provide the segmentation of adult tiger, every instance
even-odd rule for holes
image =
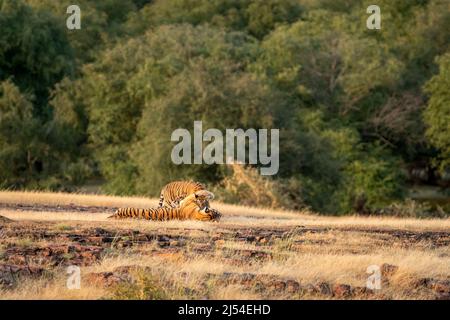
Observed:
[[[212,193],[206,190],[200,190],[188,196],[181,201],[179,207],[175,208],[169,207],[161,207],[150,209],[126,208],[121,208],[116,211],[115,214],[109,217],[118,219],[125,218],[137,218],[151,220],[172,220],[176,219],[181,220],[185,220],[189,219],[205,221],[218,221],[222,215],[217,210],[209,208],[209,204],[208,200],[212,199],[213,195]]]
[[[159,207],[170,207],[174,208],[179,207],[180,201],[187,197],[187,196],[192,194],[198,191],[206,189],[204,185],[198,182],[190,181],[176,181],[168,184],[163,187],[160,194]],[[209,207],[209,201],[205,205]]]

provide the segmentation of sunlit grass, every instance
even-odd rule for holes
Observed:
[[[449,246],[433,247],[425,240],[402,246],[400,242],[393,243],[383,234],[373,231],[382,230],[449,231],[450,219],[406,219],[383,217],[324,217],[312,213],[241,207],[212,202],[212,206],[218,208],[225,216],[219,223],[208,223],[196,221],[171,221],[161,222],[141,220],[109,220],[110,208],[120,205],[134,206],[155,205],[156,199],[86,195],[16,192],[0,192],[0,203],[11,203],[51,205],[75,204],[79,206],[105,206],[107,212],[94,213],[73,211],[55,212],[50,209],[43,211],[0,209],[0,215],[12,219],[14,224],[28,223],[32,226],[37,223],[53,232],[76,232],[88,228],[104,228],[108,230],[137,230],[143,232],[164,232],[189,234],[189,239],[185,246],[187,253],[147,254],[155,248],[150,242],[142,251],[118,249],[112,245],[106,250],[102,259],[93,265],[82,268],[82,278],[90,272],[112,272],[120,266],[136,266],[147,269],[149,276],[130,286],[126,284],[118,289],[101,287],[83,280],[81,290],[68,290],[65,284],[67,277],[64,267],[56,267],[51,270],[52,277],[21,280],[15,289],[0,291],[0,299],[92,299],[115,298],[143,298],[148,297],[174,299],[259,299],[267,297],[256,291],[243,290],[239,285],[217,286],[213,280],[204,287],[202,280],[207,274],[221,275],[226,272],[264,275],[268,274],[295,280],[302,284],[322,282],[349,284],[353,286],[364,286],[368,275],[366,271],[369,265],[387,263],[399,266],[399,271],[391,278],[389,288],[384,288],[391,297],[398,299],[413,299],[431,298],[418,293],[411,297],[408,289],[413,280],[424,278],[450,279],[450,250]],[[190,250],[191,243],[217,233],[232,232],[237,228],[247,230],[265,229],[270,230],[282,229],[288,232],[284,236],[263,245],[222,239],[208,256]],[[254,250],[267,253],[271,258],[250,263],[234,264],[241,257],[232,250]],[[4,243],[20,247],[47,246],[46,240],[34,241],[28,237],[22,238],[11,237]],[[187,278],[180,279],[180,273],[188,274]],[[280,295],[276,298],[300,298]],[[315,298],[305,295],[301,298]]]

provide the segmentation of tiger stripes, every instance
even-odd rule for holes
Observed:
[[[205,186],[199,182],[189,181],[174,181],[164,186],[160,194],[159,207],[171,207],[175,208],[179,206],[181,200],[185,199],[189,195],[201,190],[205,190]]]
[[[151,220],[158,221],[179,220],[183,220],[191,218],[191,217],[184,214],[182,209],[178,208],[171,208],[165,207],[161,208],[148,209],[130,208],[118,208],[114,214],[108,218],[123,219],[131,218]],[[206,208],[203,215],[201,215],[201,218],[193,217],[194,219],[201,220],[212,220],[216,221],[220,219],[221,213],[214,209]]]
[[[144,209],[134,208],[121,208],[116,211],[113,217],[121,219],[122,218],[133,218],[151,220],[161,221],[178,219],[182,219],[181,212],[182,211],[178,208],[161,207],[163,208]]]
[[[121,208],[116,211],[115,214],[109,217],[118,219],[125,218],[134,218],[161,221],[172,220],[176,219],[181,220],[190,219],[204,221],[218,221],[221,217],[221,213],[214,209],[209,208],[208,200],[213,198],[213,194],[206,190],[200,190],[186,197],[180,202],[180,206],[176,208],[168,207],[161,207],[149,209],[129,208]]]

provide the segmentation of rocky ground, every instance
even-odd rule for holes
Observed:
[[[299,225],[276,227],[247,227],[243,225],[228,226],[219,224],[193,228],[185,227],[176,228],[168,227],[163,223],[151,229],[119,227],[115,224],[104,222],[97,226],[92,223],[45,221],[19,221],[3,217],[0,221],[0,292],[6,297],[26,283],[57,285],[54,279],[59,279],[69,265],[82,267],[83,283],[103,289],[101,298],[136,298],[137,291],[141,295],[137,298],[175,298],[212,299],[219,297],[218,290],[229,287],[244,293],[235,298],[294,299],[308,298],[317,299],[395,299],[399,298],[424,299],[450,299],[450,277],[444,274],[438,277],[410,274],[389,260],[379,263],[382,289],[368,289],[365,280],[368,276],[363,267],[353,281],[323,279],[319,274],[303,278],[299,276],[289,276],[290,272],[280,272],[278,267],[270,274],[270,265],[280,266],[286,261],[286,268],[292,268],[292,262],[315,254],[366,255],[368,243],[375,248],[389,247],[404,250],[435,250],[447,260],[449,256],[450,232],[398,230],[382,228],[315,227]],[[18,212],[33,211],[106,213],[113,212],[113,208],[99,206],[0,204],[0,208]],[[199,259],[207,264],[202,267],[190,267]],[[112,258],[122,262],[107,265]],[[361,241],[346,241],[362,236]],[[221,266],[208,268],[208,263]],[[134,260],[128,257],[140,257]]]

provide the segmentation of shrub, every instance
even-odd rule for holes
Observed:
[[[219,200],[232,203],[238,203],[242,205],[267,207],[276,208],[301,208],[303,203],[300,197],[300,188],[299,181],[292,179],[288,180],[284,183],[267,177],[261,176],[257,168],[250,167],[235,163],[227,166],[228,175],[217,185],[213,189],[217,195]]]
[[[118,300],[163,300],[167,299],[168,295],[163,286],[154,276],[143,271],[137,273],[133,282],[120,284],[115,287],[111,295],[111,299]]]

